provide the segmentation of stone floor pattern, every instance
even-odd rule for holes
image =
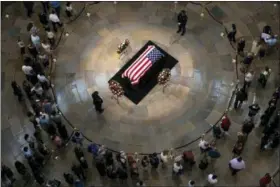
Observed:
[[[202,10],[201,6],[185,2],[121,2],[116,4],[112,2],[104,2],[94,5],[86,6],[85,10],[77,20],[65,25],[65,32],[69,33],[68,37],[63,35],[55,54],[57,61],[52,75],[58,106],[70,122],[90,139],[115,150],[122,150],[129,152],[152,153],[183,145],[193,140],[210,128],[210,124],[214,124],[225,111],[237,81],[236,73],[242,81],[242,72],[236,72],[235,64],[231,61],[236,55],[227,39],[219,35],[224,31],[224,27],[215,21],[208,13],[204,11],[204,18],[200,16]],[[249,138],[242,156],[246,162],[246,169],[233,178],[228,169],[228,162],[232,157],[231,150],[237,138],[236,133],[240,130],[241,124],[248,112],[248,107],[255,98],[261,107],[261,113],[267,107],[267,103],[277,84],[279,51],[272,51],[262,61],[254,59],[253,69],[257,75],[267,65],[274,70],[265,91],[254,82],[249,92],[249,101],[242,106],[241,111],[235,111],[229,108],[229,114],[232,124],[229,137],[224,141],[219,139],[216,145],[222,156],[205,171],[201,171],[195,166],[192,171],[187,171],[179,179],[172,177],[171,171],[172,163],[165,169],[159,168],[157,172],[141,173],[141,177],[148,186],[186,186],[190,179],[195,180],[198,187],[206,184],[206,176],[211,172],[217,173],[219,180],[218,186],[256,186],[260,177],[267,172],[273,173],[279,163],[279,155],[277,151],[259,152],[258,146],[260,142],[261,130],[256,128]],[[20,148],[24,145],[23,134],[30,132],[32,128],[25,116],[29,107],[28,103],[20,107],[11,92],[10,81],[15,80],[21,82],[24,78],[21,68],[22,63],[16,44],[16,40],[19,35],[27,42],[28,36],[26,25],[31,20],[40,26],[37,16],[33,15],[31,19],[26,18],[23,5],[18,2],[7,7],[1,15],[10,14],[8,19],[2,16],[1,81],[2,102],[1,133],[2,137],[1,150],[2,161],[12,166],[15,159],[23,159]],[[172,77],[169,85],[163,93],[161,86],[157,86],[136,106],[124,96],[120,99],[119,104],[112,100],[107,81],[150,39],[177,59],[179,63],[172,69]],[[279,7],[269,2],[216,2],[208,3],[204,2],[210,13],[229,30],[232,23],[237,24],[237,38],[244,37],[246,41],[245,51],[249,51],[253,40],[259,36],[264,25],[269,24],[275,33],[279,34]],[[62,173],[70,169],[70,165],[75,159],[73,155],[73,145],[69,144],[67,148],[60,151],[58,160],[51,159],[45,169],[47,177],[63,179]],[[87,185],[102,186],[118,185],[120,183],[100,178],[94,167],[87,172]],[[176,33],[177,26],[176,15],[182,9],[186,10],[189,19],[185,36],[181,36]],[[97,115],[92,105],[91,93],[97,89],[104,100],[105,112],[101,115]],[[131,43],[126,55],[119,57],[116,52],[118,45],[125,39],[129,39]],[[199,162],[198,142],[176,151],[179,152],[190,149],[194,151]],[[84,3],[75,2],[74,6],[78,12],[83,9]],[[39,2],[35,8],[38,13],[41,8]],[[135,184],[129,180],[126,185],[130,186]],[[205,137],[211,141],[211,132]],[[88,153],[88,161],[93,160]],[[88,18],[85,13],[91,13]],[[61,19],[66,22],[66,16]],[[280,180],[275,180],[278,186]],[[21,186],[19,181],[17,185]]]

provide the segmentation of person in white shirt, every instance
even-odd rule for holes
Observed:
[[[209,183],[209,184],[213,185],[217,183],[218,181],[217,175],[213,174],[209,174],[207,180]]]
[[[52,10],[51,14],[49,15],[49,19],[52,23],[54,31],[57,32],[57,28],[56,25],[59,25],[57,26],[62,27],[62,23],[60,21],[59,17],[57,15],[55,10]]]
[[[36,34],[32,34],[31,36],[31,40],[33,44],[36,48],[37,51],[39,51],[41,43],[40,41],[40,37]]]
[[[180,175],[182,173],[183,169],[183,167],[180,162],[175,162],[173,166],[173,172],[178,175]]]
[[[161,152],[160,157],[162,163],[162,167],[163,167],[167,164],[168,160],[168,151],[167,150],[163,150],[165,151]]]
[[[53,32],[51,31],[49,27],[48,26],[45,30],[47,35],[47,37],[51,46],[53,47],[55,44],[55,36]]]
[[[51,47],[49,43],[48,44],[46,40],[43,40],[41,46],[42,44],[42,47],[48,55],[49,54],[51,53]]]
[[[41,84],[44,90],[45,88],[45,90],[49,89],[50,83],[49,81],[44,74],[40,73],[37,75],[37,78]]]
[[[248,86],[249,88],[253,79],[253,72],[252,71],[247,73],[246,72],[244,83],[244,88],[245,90]]]
[[[195,181],[191,180],[188,182],[188,187],[195,187],[194,184],[195,186]]]
[[[235,174],[241,170],[245,169],[245,163],[242,159],[242,157],[239,157],[235,158],[231,160],[230,159],[229,166],[232,172],[232,175],[237,175]]]
[[[66,14],[68,18],[72,17],[73,15],[73,10],[71,2],[67,2],[66,5]]]
[[[201,152],[202,153],[207,152],[205,151],[209,150],[209,143],[208,142],[204,140],[204,135],[202,135],[202,137],[199,143],[199,145]]]
[[[23,71],[25,75],[31,76],[34,75],[34,72],[32,67],[27,65],[23,65],[22,67],[22,71]]]
[[[266,66],[264,71],[262,72],[261,73],[259,78],[258,81],[262,86],[264,89],[266,85],[266,84],[271,72],[271,69],[270,68]]]

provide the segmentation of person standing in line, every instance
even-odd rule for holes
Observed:
[[[259,54],[259,53],[261,46],[261,41],[253,40],[251,51],[252,54],[253,52],[254,56],[260,55]]]
[[[73,173],[80,179],[86,179],[86,178],[83,168],[79,165],[73,164],[71,170],[72,168]]]
[[[47,54],[50,55],[51,53],[51,45],[49,43],[48,44],[46,40],[43,40],[41,44],[43,49],[44,49]]]
[[[51,14],[49,15],[49,19],[52,23],[54,31],[57,32],[57,25],[60,27],[62,27],[63,24],[61,22],[58,16],[59,15],[57,15],[55,10],[52,10]]]
[[[144,156],[141,161],[141,164],[145,172],[146,171],[147,171],[149,163],[149,160],[147,156]]]
[[[20,53],[22,57],[25,53],[25,45],[23,41],[22,41],[20,37],[19,36],[17,42],[19,49],[20,47]]]
[[[51,8],[52,7],[55,11],[55,12],[59,18],[60,16],[60,14],[61,6],[59,1],[50,1]]]
[[[103,108],[102,110],[102,105],[103,101],[101,97],[100,97],[98,92],[96,91],[92,93],[92,97],[94,106],[95,106],[95,110],[100,113],[101,113],[105,110]]]
[[[22,70],[26,76],[26,79],[30,81],[33,76],[35,75],[32,67],[28,65],[23,65],[22,68]]]
[[[32,55],[35,60],[36,60],[38,53],[37,49],[34,45],[30,43],[28,46],[28,50],[31,55]]]
[[[272,180],[272,178],[269,173],[266,173],[259,181],[259,183],[260,187],[268,187]]]
[[[47,37],[51,46],[51,49],[54,48],[55,44],[55,36],[53,32],[51,31],[49,27],[48,26],[45,30],[47,35]]]
[[[244,38],[241,38],[237,44],[237,52],[240,56],[241,53],[243,56],[244,53],[245,43],[246,45],[245,40]]]
[[[33,95],[31,91],[31,85],[27,82],[29,81],[24,80],[22,84],[23,90],[24,90],[26,94],[28,99],[31,100]]]
[[[234,24],[232,24],[232,29],[228,34],[227,36],[230,42],[234,42],[235,43],[236,42],[236,38],[235,38],[237,30],[236,29],[236,25]]]
[[[35,149],[35,139],[32,137],[28,135],[30,134],[26,134],[24,135],[24,139],[28,144],[29,146],[32,150],[33,152]]]
[[[198,145],[201,151],[201,153],[203,153],[207,152],[210,148],[210,147],[209,143],[205,140],[204,139],[205,134],[203,134],[199,143],[199,145]]]
[[[50,82],[49,81],[43,73],[38,73],[37,76],[37,78],[41,84],[44,90],[48,90],[50,86]]]
[[[70,185],[73,185],[74,183],[74,178],[72,174],[68,173],[63,173],[64,178],[66,182]]]
[[[177,33],[180,33],[182,31],[181,35],[183,36],[185,34],[187,21],[188,21],[188,16],[187,18],[186,11],[184,10],[182,10],[179,14],[177,18],[178,24],[178,29]]]
[[[250,120],[245,120],[243,123],[242,129],[242,133],[246,134],[247,136],[251,133],[254,128],[254,124],[252,120],[253,119],[248,119]]]
[[[162,165],[163,168],[167,165],[168,161],[168,155],[169,151],[168,150],[164,150],[162,153],[161,151],[160,158]]]
[[[242,157],[238,157],[236,158],[232,158],[234,159],[230,160],[229,165],[229,167],[232,173],[232,175],[236,175],[237,173],[238,172],[244,169],[245,169],[245,163],[243,159],[242,161]]]
[[[30,1],[23,1],[24,6],[27,12],[27,15],[30,19],[31,15],[32,17],[33,11],[34,2]]]
[[[244,85],[243,87],[245,90],[250,87],[251,84],[253,80],[254,76],[253,77],[253,73],[254,72],[250,71],[249,72],[245,74]]]
[[[47,14],[50,7],[49,6],[49,1],[42,1],[41,4],[42,2],[43,11],[46,15]]]
[[[266,84],[271,72],[271,69],[267,66],[266,66],[264,71],[262,71],[259,77],[258,81],[261,85],[264,89],[266,85]]]
[[[180,175],[183,173],[183,167],[181,163],[179,162],[175,162],[173,165],[173,172],[174,174],[179,176]]]
[[[39,20],[43,27],[46,28],[48,25],[48,18],[46,13],[42,12],[38,14]]]
[[[18,100],[19,102],[23,100],[23,94],[21,89],[19,85],[14,81],[12,81],[11,86],[13,90],[14,95],[18,97]]]
[[[3,161],[1,164],[1,176],[2,176],[1,178],[7,177],[10,181],[12,183],[14,183],[16,179],[14,178],[14,174],[12,170],[10,168],[3,164]]]
[[[226,113],[222,118],[221,123],[221,128],[223,129],[224,133],[224,134],[228,135],[228,132],[231,125],[231,122],[228,116],[227,115]]]
[[[242,103],[246,100],[247,100],[248,96],[245,90],[246,89],[241,88],[236,94],[236,96],[234,104],[234,108],[236,109],[240,107],[241,107]]]
[[[249,106],[249,110],[248,117],[254,119],[254,118],[258,113],[260,109],[259,105],[256,103],[253,104]]]
[[[16,161],[14,164],[15,167],[18,173],[24,177],[28,176],[29,174],[27,170],[27,169],[24,164],[19,161]]]
[[[100,175],[101,176],[105,176],[106,174],[106,168],[105,161],[103,155],[100,155],[99,153],[95,159],[95,165]]]
[[[217,185],[218,179],[217,175],[213,174],[209,174],[207,178],[208,184],[211,184],[209,185],[214,186],[216,183]]]
[[[69,136],[66,128],[65,125],[64,126],[61,122],[60,124],[57,124],[57,126],[58,132],[64,141],[68,140]]]
[[[65,10],[66,14],[69,19],[73,16],[73,10],[71,2],[67,2],[66,5],[66,9]]]
[[[34,92],[38,98],[42,98],[44,94],[44,91],[42,87],[38,82],[37,84],[34,84],[36,85],[32,87],[31,92],[33,93]]]
[[[75,132],[72,138],[72,141],[77,144],[80,144],[80,146],[83,146],[83,142],[84,138],[82,134],[79,132]]]
[[[157,168],[158,168],[159,163],[159,159],[157,155],[157,153],[152,153],[154,154],[149,155],[150,159],[150,163],[152,167],[156,169]]]
[[[39,52],[41,44],[41,42],[40,38],[38,34],[32,34],[31,37],[32,44],[34,45],[37,51],[38,52]]]

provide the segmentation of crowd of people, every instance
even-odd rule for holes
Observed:
[[[26,143],[22,150],[31,171],[21,161],[16,160],[14,164],[17,172],[27,181],[33,176],[38,184],[49,186],[59,186],[60,182],[56,180],[48,181],[43,173],[43,169],[48,158],[52,155],[52,151],[46,146],[46,142],[42,136],[43,131],[47,133],[57,149],[63,148],[69,141],[73,142],[75,146],[74,151],[77,161],[73,163],[68,172],[64,171],[63,176],[67,184],[77,187],[83,187],[86,179],[89,166],[83,149],[84,143],[84,138],[81,132],[75,130],[70,136],[63,122],[61,114],[58,110],[50,91],[53,85],[46,74],[48,68],[53,57],[53,50],[56,44],[56,34],[63,25],[60,19],[60,11],[61,7],[60,2],[55,1],[49,2],[42,2],[42,12],[38,14],[41,24],[45,31],[45,39],[41,40],[39,36],[39,30],[34,23],[30,23],[28,27],[31,42],[27,45],[28,53],[26,51],[26,46],[23,40],[19,37],[17,42],[23,62],[22,70],[26,77],[22,84],[22,89],[15,80],[11,84],[14,95],[17,97],[19,102],[25,102],[26,97],[30,103],[32,110],[27,113],[29,120],[34,125],[34,134],[24,134],[24,139]],[[136,186],[145,186],[145,183],[141,179],[139,173],[141,168],[146,171],[150,168],[156,170],[160,165],[165,168],[170,160],[174,160],[172,171],[173,175],[178,176],[182,175],[185,169],[193,167],[196,163],[195,155],[191,150],[185,151],[176,156],[169,150],[164,150],[159,154],[155,153],[140,157],[137,153],[133,154],[127,154],[122,151],[115,154],[103,145],[92,144],[88,145],[88,151],[92,156],[94,164],[98,172],[102,177],[106,176],[111,179],[117,179],[121,182],[125,181],[129,176],[137,181]],[[271,47],[275,45],[277,41],[276,36],[272,34],[271,28],[265,25],[260,41],[254,41],[251,52],[245,55],[244,50],[246,41],[242,37],[237,44],[237,53],[244,56],[243,64],[244,82],[243,87],[237,90],[234,103],[234,107],[237,111],[248,98],[248,92],[254,77],[254,72],[249,69],[252,62],[255,57],[263,58],[265,54],[265,46]],[[276,111],[276,105],[280,96],[280,86],[273,94],[267,108],[262,115],[259,126],[263,127],[263,137],[261,137],[260,150],[262,151],[275,148],[279,145],[279,131],[278,133],[280,111]],[[237,134],[237,141],[232,150],[233,158],[229,161],[229,165],[232,175],[236,175],[240,171],[245,169],[245,161],[242,159],[241,154],[249,135],[255,127],[255,117],[261,109],[257,103],[253,103],[249,108],[248,119],[245,120],[240,130]],[[231,124],[229,117],[226,113],[217,125],[212,125],[212,130],[215,140],[209,143],[203,135],[200,140],[198,145],[203,156],[198,165],[201,170],[205,170],[208,166],[209,160],[213,161],[221,156],[215,145],[216,140],[227,137]],[[11,186],[16,180],[12,170],[2,162],[2,182]],[[188,18],[185,11],[181,11],[178,17],[178,33],[182,31],[181,35],[185,35],[185,29]],[[92,95],[93,103],[97,112],[102,113],[104,110],[102,106],[103,101],[96,90]],[[260,75],[258,81],[263,88],[265,87],[271,71],[268,66],[264,70]],[[214,173],[210,173],[206,180],[209,185],[214,185],[218,183],[218,176]],[[236,25],[232,24],[232,30],[228,34],[228,39],[232,42],[236,43]],[[24,2],[28,18],[33,14],[33,2]],[[74,13],[71,3],[67,1],[65,9],[66,16],[70,18]],[[271,176],[267,173],[260,181],[260,186],[262,187],[271,182]],[[196,183],[194,180],[189,180],[188,187],[194,187]]]

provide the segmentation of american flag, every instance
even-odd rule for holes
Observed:
[[[130,79],[132,85],[138,84],[141,78],[150,68],[153,64],[157,62],[160,58],[164,56],[154,45],[149,45],[145,51],[128,67],[122,75],[122,78],[127,77]]]

